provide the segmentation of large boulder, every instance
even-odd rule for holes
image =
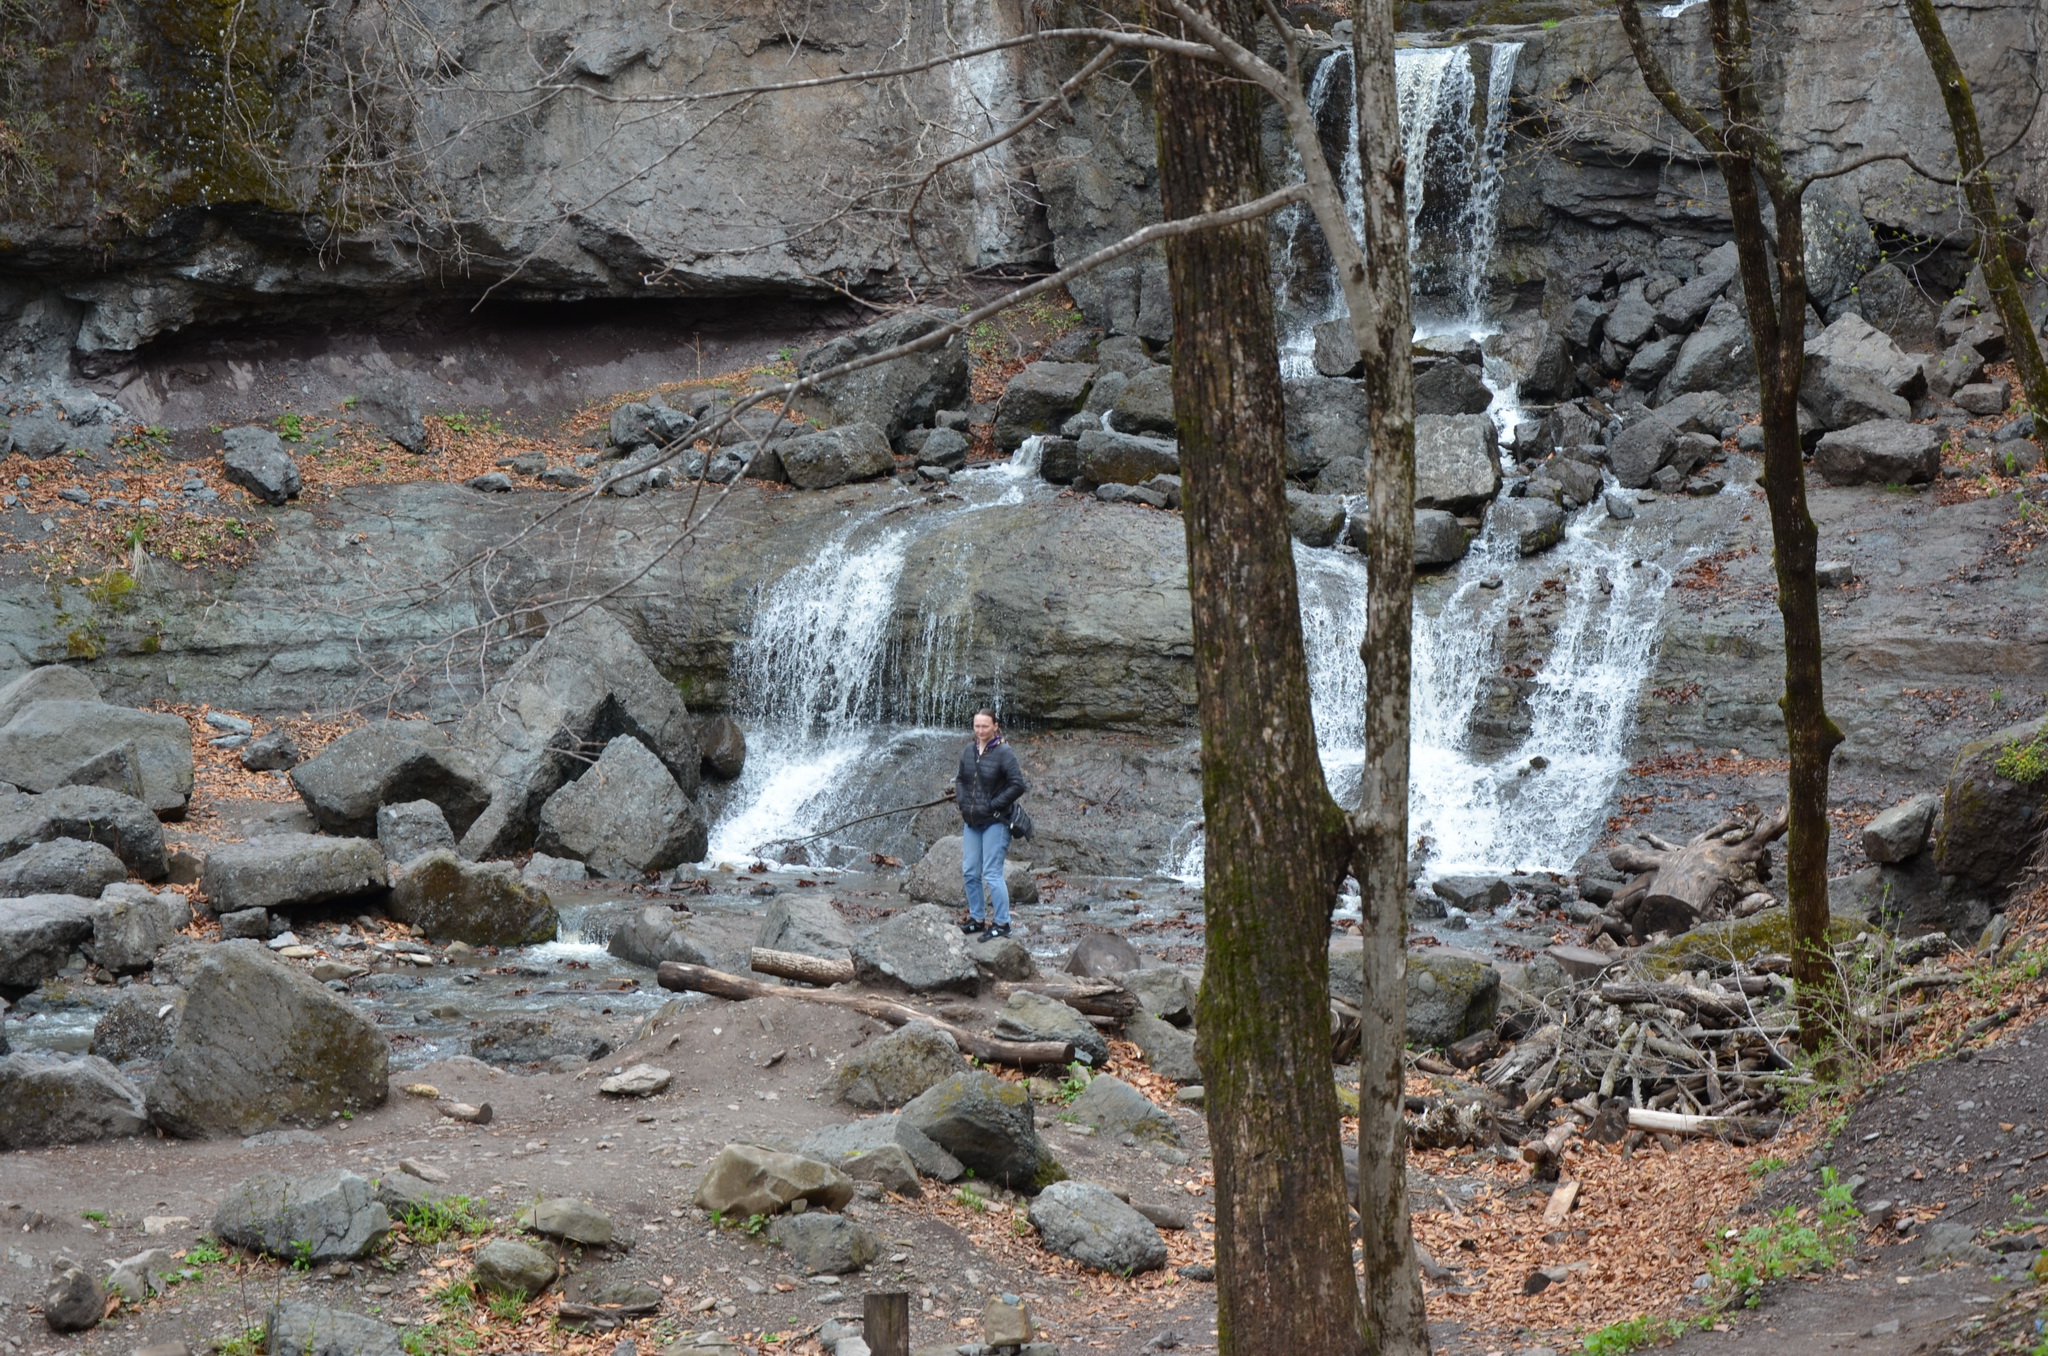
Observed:
[[[901,912],[874,929],[852,949],[856,976],[865,984],[920,993],[947,991],[975,992],[981,985],[980,971],[952,914],[928,903]]]
[[[597,762],[580,778],[556,791],[541,807],[535,846],[549,855],[581,861],[602,875],[621,879],[702,859],[708,847],[708,825],[701,811],[660,760],[638,739],[623,733],[608,742]]]
[[[420,454],[426,453],[430,445],[419,402],[404,377],[393,373],[365,378],[358,387],[352,412],[356,419],[369,425],[386,438],[409,452]]]
[[[212,1222],[212,1233],[223,1241],[305,1266],[363,1257],[380,1246],[392,1224],[370,1181],[344,1169],[332,1169],[300,1177],[265,1172],[237,1183],[222,1198]]]
[[[408,1356],[403,1330],[392,1326],[387,1320],[311,1302],[289,1301],[280,1303],[268,1311],[263,1328],[264,1356]]]
[[[207,853],[199,884],[218,914],[256,908],[275,909],[314,905],[382,893],[388,884],[385,859],[375,840],[360,838],[332,838],[314,834],[284,833],[217,845]]]
[[[438,849],[454,850],[456,843],[455,835],[440,807],[432,801],[420,800],[380,806],[376,815],[378,845],[387,862],[401,865]]]
[[[1455,359],[1443,359],[1430,364],[1419,371],[1414,380],[1415,411],[1417,415],[1475,415],[1487,413],[1494,396],[1474,369]]]
[[[711,964],[710,954],[689,932],[682,917],[671,908],[656,904],[643,908],[614,929],[606,945],[610,955],[653,969],[671,961],[701,966]]]
[[[1063,1180],[1047,1186],[1031,1203],[1028,1214],[1046,1250],[1093,1269],[1117,1275],[1128,1275],[1160,1269],[1167,1263],[1168,1250],[1158,1228],[1135,1209],[1101,1185]]]
[[[935,840],[908,874],[904,889],[913,900],[964,909],[966,900],[963,870],[964,849],[962,835],[955,834]],[[1037,902],[1039,896],[1036,878],[1031,874],[1030,863],[1006,858],[1003,878],[1013,904]]]
[[[553,624],[545,638],[515,664],[457,731],[457,743],[475,753],[490,800],[489,805],[461,837],[462,854],[476,860],[504,856],[531,844],[541,807],[556,790],[582,773],[588,764],[576,755],[584,748],[602,746],[619,734],[630,734],[659,758],[686,795],[696,795],[703,762],[695,724],[675,686],[663,678],[620,621],[599,607],[590,608]]]
[[[106,889],[94,909],[91,951],[96,964],[116,974],[135,973],[152,967],[159,953],[177,939],[178,929],[191,921],[191,907],[176,893],[156,895],[141,887],[120,883]]]
[[[1079,1011],[1056,999],[1026,990],[1012,993],[996,1016],[995,1033],[1006,1039],[1025,1041],[1059,1041],[1073,1045],[1076,1059],[1098,1068],[1107,1062],[1109,1052],[1106,1039]]]
[[[840,1215],[810,1212],[776,1218],[768,1229],[769,1240],[783,1249],[794,1266],[807,1275],[846,1275],[863,1270],[879,1256],[879,1243],[865,1227]]]
[[[1317,474],[1338,459],[1370,460],[1370,414],[1362,382],[1330,377],[1287,379],[1283,384],[1283,407],[1288,475],[1299,478]]]
[[[728,715],[721,715],[704,722],[699,729],[702,769],[705,775],[724,781],[733,781],[741,775],[745,767],[747,748],[745,732],[738,722]]]
[[[1686,338],[1658,390],[1658,401],[1662,405],[1688,393],[1719,393],[1754,387],[1756,380],[1754,351],[1746,320],[1731,311],[1726,315],[1717,310],[1704,325]]]
[[[1290,483],[1286,488],[1289,533],[1293,539],[1308,547],[1325,548],[1335,544],[1345,527],[1346,510],[1342,497],[1335,495],[1309,493]]]
[[[1411,950],[1407,956],[1407,1037],[1412,1044],[1444,1047],[1492,1025],[1497,1013],[1500,994],[1500,972],[1479,958],[1443,949]]]
[[[856,941],[852,930],[828,898],[817,895],[785,893],[777,897],[768,909],[754,943],[762,948],[829,959],[847,959]]]
[[[477,1288],[487,1294],[505,1294],[521,1300],[536,1297],[553,1284],[559,1272],[556,1262],[548,1253],[530,1243],[512,1239],[497,1239],[485,1244],[475,1255],[472,1278]]]
[[[903,1151],[919,1174],[948,1182],[958,1179],[966,1171],[960,1162],[897,1114],[887,1114],[815,1131],[798,1146],[801,1154],[839,1166],[855,1177],[860,1175],[851,1161],[887,1147]]]
[[[1959,752],[1946,784],[1932,857],[1938,871],[1984,889],[2001,890],[2010,886],[2030,859],[2048,822],[2048,717],[2011,725],[1985,738],[1966,744]]]
[[[16,855],[0,860],[0,897],[18,897],[35,894],[65,894],[96,898],[106,886],[127,880],[127,867],[116,854],[103,844],[72,838],[55,838],[32,845]]]
[[[1090,1080],[1086,1088],[1065,1110],[1078,1121],[1115,1140],[1129,1139],[1142,1143],[1154,1143],[1176,1147],[1180,1145],[1179,1129],[1172,1117],[1130,1085],[1111,1075],[1100,1074]]]
[[[922,1021],[908,1024],[850,1053],[840,1065],[833,1084],[838,1099],[856,1108],[878,1110],[900,1107],[935,1085],[969,1067],[952,1036]]]
[[[265,503],[280,505],[297,496],[303,485],[298,466],[275,431],[257,425],[227,429],[222,436],[224,445],[223,474],[230,483],[240,486]]]
[[[387,1093],[390,1048],[372,1020],[314,980],[273,957],[259,942],[237,940],[213,946],[188,980],[186,1011],[147,1099],[151,1121],[180,1138],[252,1134],[282,1124],[326,1124],[332,1115],[381,1105]]]
[[[1827,882],[1830,914],[1860,919],[1907,939],[1939,932],[1967,947],[1974,946],[1992,917],[1991,888],[1941,872],[1930,854],[1922,853],[1904,862],[1878,864]]]
[[[1184,1025],[1192,1021],[1197,997],[1196,984],[1185,971],[1175,966],[1159,965],[1132,971],[1121,976],[1122,984],[1138,1001],[1143,1010],[1164,1021]]]
[[[81,670],[63,665],[50,665],[32,669],[0,687],[0,727],[4,727],[21,709],[35,702],[49,700],[101,703],[103,699],[97,686],[89,676]]]
[[[1851,312],[1861,315],[1903,349],[1922,354],[1937,347],[1936,324],[1939,309],[1898,265],[1886,261],[1866,273],[1857,283],[1853,294],[1836,302],[1831,312],[1834,317]]]
[[[1884,389],[1872,373],[1855,367],[1819,363],[1807,366],[1802,377],[1801,400],[1825,429],[1838,430],[1877,420],[1905,420],[1911,416],[1911,402]]]
[[[76,896],[49,894],[0,900],[0,993],[20,993],[37,987],[60,972],[72,953],[91,940],[96,902]]]
[[[777,1215],[799,1199],[808,1205],[836,1211],[846,1205],[853,1197],[853,1180],[831,1165],[796,1154],[781,1152],[754,1144],[727,1144],[712,1161],[693,1198],[700,1209],[722,1212],[743,1219],[752,1215]]]
[[[519,946],[555,940],[560,919],[547,893],[524,882],[516,865],[502,862],[483,864],[467,862],[445,847],[428,853],[408,863],[393,884],[387,906],[388,914],[433,939],[442,942],[460,941],[475,946]]]
[[[799,489],[825,489],[885,476],[896,468],[889,441],[880,427],[870,422],[856,422],[802,435],[779,444],[777,450],[788,480]]]
[[[41,700],[24,705],[0,730],[0,779],[30,792],[45,792],[69,785],[100,785],[106,766],[117,761],[127,764],[120,789],[132,793],[139,782],[140,798],[157,814],[182,814],[193,787],[192,733],[185,721],[177,716],[79,700]]]
[[[289,772],[295,787],[322,832],[373,839],[378,833],[377,814],[382,806],[425,800],[439,805],[451,827],[458,833],[467,829],[482,811],[488,797],[468,754],[452,746],[447,734],[424,720],[383,721],[344,734]]]
[[[798,409],[829,424],[864,423],[877,426],[887,441],[894,441],[909,429],[932,424],[937,411],[963,407],[969,395],[969,367],[965,339],[957,333],[938,346],[835,379],[798,397]],[[911,310],[821,344],[798,358],[799,374],[809,375],[916,340],[944,323],[940,316]]]
[[[1862,836],[1865,853],[1873,863],[1898,864],[1917,856],[1926,845],[1942,801],[1940,793],[1925,793],[1881,812],[1865,825]]]
[[[161,880],[170,870],[161,824],[146,804],[133,797],[103,788],[71,786],[38,795],[0,793],[0,858],[10,857],[37,843],[66,838],[92,841],[109,847],[134,874],[146,880]]]
[[[1859,313],[1845,313],[1806,343],[1803,374],[1807,378],[1845,370],[1861,373],[1887,395],[1908,396],[1915,394],[1923,380],[1919,360],[1904,353],[1889,335],[1878,329]]]
[[[0,1058],[0,1149],[23,1149],[132,1136],[141,1133],[148,1124],[141,1091],[102,1057],[64,1058],[37,1053],[16,1053]]]
[[[1147,1012],[1141,1012],[1126,1021],[1124,1035],[1136,1045],[1154,1072],[1176,1083],[1195,1084],[1203,1081],[1196,1055],[1196,1039],[1193,1032],[1173,1025]]]
[[[115,1065],[159,1060],[168,1050],[185,1007],[186,995],[182,988],[166,985],[136,985],[123,989],[94,1027],[89,1052]]]
[[[1654,307],[1657,326],[1667,333],[1678,333],[1694,329],[1699,325],[1739,272],[1739,259],[1733,243],[1729,241],[1698,260],[1693,277],[1666,294]]]
[[[1501,483],[1496,430],[1491,420],[1482,415],[1421,415],[1415,421],[1416,507],[1466,513],[1481,507],[1498,493]]]
[[[953,1075],[925,1091],[903,1107],[900,1117],[979,1176],[1013,1189],[1032,1192],[1066,1176],[1037,1134],[1030,1092],[1024,1084],[1005,1082],[979,1069]]]
[[[1515,543],[1518,554],[1525,556],[1536,554],[1558,545],[1564,537],[1565,515],[1559,505],[1546,499],[1525,497],[1499,501],[1488,512],[1497,530]]]
[[[1098,370],[1093,364],[1040,361],[1029,364],[1009,381],[997,406],[994,424],[995,445],[1000,452],[1012,452],[1030,436],[1058,434],[1066,420],[1082,409]]]
[[[1625,488],[1640,489],[1648,486],[1652,475],[1670,462],[1680,437],[1687,433],[1717,434],[1730,406],[1726,397],[1714,391],[1699,391],[1684,395],[1638,417],[1617,434],[1608,449],[1609,465],[1619,483]]]
[[[569,1011],[542,1013],[509,1013],[481,1019],[470,1039],[469,1054],[474,1058],[500,1067],[537,1064],[556,1061],[574,1064],[588,1063],[611,1053],[618,1043],[618,1031],[598,1018]]]
[[[1078,440],[1079,463],[1073,483],[1078,490],[1091,491],[1104,484],[1140,485],[1160,474],[1178,474],[1180,467],[1177,444],[1171,440],[1125,433],[1091,427],[1083,432]]]
[[[1177,434],[1173,402],[1172,369],[1162,366],[1152,366],[1132,375],[1109,408],[1109,426],[1122,432],[1172,438]]]
[[[1814,465],[1825,480],[1834,485],[1876,484],[1881,485],[1927,483],[1939,476],[1943,435],[1940,429],[1896,419],[1878,419],[1828,433],[1821,438],[1814,452]]]

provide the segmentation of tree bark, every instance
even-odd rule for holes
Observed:
[[[1978,227],[1979,261],[1994,302],[2000,314],[2029,409],[2048,412],[2048,370],[2006,247],[2006,234],[1986,156],[1971,88],[1939,19],[1932,0],[1907,0],[1906,8],[1943,96],[1957,150],[1958,174],[1968,208]]]
[[[1321,774],[1312,719],[1284,490],[1284,438],[1266,228],[1255,224],[1176,239],[1166,250],[1174,324],[1174,391],[1180,441],[1206,828],[1207,963],[1197,1007],[1216,1182],[1219,1350],[1227,1356],[1365,1353],[1367,1349],[1349,1243],[1330,1045],[1326,958],[1329,917],[1349,854],[1349,832]],[[1156,53],[1153,60],[1162,204],[1169,220],[1260,196],[1263,178],[1258,90],[1227,71]],[[1206,14],[1249,46],[1256,12],[1246,0],[1219,0]],[[1170,15],[1154,14],[1169,32],[1181,27]]]

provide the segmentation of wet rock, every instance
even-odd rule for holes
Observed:
[[[1361,382],[1318,377],[1283,381],[1284,427],[1288,445],[1287,473],[1297,479],[1314,475],[1339,458],[1370,459],[1370,414]]]
[[[243,767],[250,771],[286,771],[296,766],[303,756],[300,746],[286,730],[278,729],[253,738],[239,750],[238,757]]]
[[[1082,432],[1078,439],[1078,463],[1074,483],[1076,488],[1091,492],[1102,484],[1140,485],[1159,474],[1179,474],[1180,466],[1177,444],[1169,440],[1091,428]]]
[[[1099,1133],[1117,1140],[1128,1136],[1140,1142],[1179,1146],[1181,1142],[1178,1128],[1172,1117],[1122,1080],[1106,1074],[1099,1074],[1090,1080],[1087,1087],[1065,1110],[1079,1122],[1096,1128]]]
[[[1137,1045],[1154,1072],[1176,1083],[1187,1084],[1201,1083],[1202,1079],[1195,1052],[1195,1037],[1192,1031],[1180,1029],[1148,1013],[1141,1013],[1126,1021],[1124,1035]]]
[[[701,810],[649,748],[631,735],[621,734],[607,743],[598,761],[582,777],[556,791],[541,808],[535,845],[542,851],[581,860],[598,873],[620,879],[701,859],[708,845],[708,827]]]
[[[1941,429],[1885,418],[1828,433],[1821,438],[1814,452],[1814,466],[1828,483],[1838,485],[1877,484],[1919,484],[1933,480],[1940,474]]]
[[[1192,1021],[1196,998],[1195,987],[1185,971],[1173,966],[1155,966],[1125,973],[1120,977],[1123,986],[1135,996],[1144,1010],[1169,1023],[1184,1025]]]
[[[472,1278],[477,1289],[487,1294],[502,1294],[521,1299],[531,1299],[543,1293],[556,1279],[559,1270],[553,1258],[539,1248],[519,1240],[497,1239],[486,1244],[475,1253]]]
[[[1728,410],[1728,398],[1710,390],[1685,394],[1637,417],[1617,434],[1608,448],[1609,465],[1620,485],[1628,490],[1647,487],[1653,474],[1669,463],[1681,435],[1688,433],[1718,433]]]
[[[1120,432],[1173,438],[1177,431],[1173,407],[1172,372],[1168,367],[1152,366],[1130,376],[1127,383],[1110,407],[1110,426]]]
[[[583,863],[564,858],[556,858],[543,853],[533,853],[521,871],[521,877],[527,884],[542,887],[553,882],[573,883],[588,880],[589,872]]]
[[[1336,496],[1308,493],[1290,484],[1286,489],[1289,532],[1294,539],[1311,548],[1322,548],[1334,545],[1344,530],[1346,510],[1342,499]]]
[[[76,1260],[61,1257],[53,1262],[51,1279],[44,1292],[42,1301],[44,1321],[55,1332],[78,1332],[90,1329],[100,1321],[106,1310],[106,1297],[102,1285]]]
[[[98,965],[119,975],[147,970],[165,947],[177,939],[178,928],[191,920],[190,906],[174,892],[159,896],[137,887],[119,883],[106,888],[94,911],[91,954]]]
[[[724,781],[736,780],[744,771],[747,749],[745,733],[738,723],[729,716],[722,715],[704,722],[699,731],[702,769],[705,775]]]
[[[742,1219],[755,1214],[774,1215],[801,1199],[810,1207],[838,1210],[853,1198],[853,1181],[838,1169],[817,1160],[749,1144],[729,1144],[718,1153],[694,1195],[694,1203],[704,1210],[719,1211]]]
[[[0,862],[0,899],[39,894],[64,894],[96,898],[106,886],[127,880],[127,867],[111,849],[99,843],[70,838],[56,838],[35,844]]]
[[[0,726],[4,726],[21,710],[34,702],[47,700],[70,701],[98,704],[104,702],[99,689],[90,677],[81,670],[62,665],[48,665],[30,670],[0,688]]]
[[[1496,495],[1501,487],[1496,431],[1491,420],[1481,415],[1422,415],[1415,419],[1416,507],[1466,514],[1482,506]]]
[[[712,964],[711,956],[690,934],[684,918],[666,906],[650,905],[640,910],[614,930],[607,943],[608,953],[623,960],[652,969],[671,961],[700,966]]]
[[[1919,854],[1926,844],[1942,799],[1940,793],[1925,793],[1880,813],[1864,827],[1862,840],[1865,852],[1871,861],[1882,864],[1903,862]]]
[[[517,1217],[518,1226],[539,1234],[588,1247],[601,1247],[611,1245],[617,1228],[611,1217],[592,1203],[578,1199],[563,1197],[540,1200]]]
[[[1103,1186],[1069,1181],[1050,1184],[1034,1199],[1029,1209],[1029,1221],[1039,1229],[1041,1243],[1047,1250],[1091,1268],[1119,1275],[1129,1275],[1159,1269],[1167,1262],[1167,1249],[1162,1236],[1153,1224]]]
[[[975,939],[968,943],[969,954],[986,977],[999,981],[1021,981],[1035,978],[1038,968],[1028,949],[1013,937],[999,937],[991,939]]]
[[[184,1010],[187,996],[181,987],[136,985],[123,990],[94,1027],[89,1053],[116,1065],[159,1060],[167,1052]]]
[[[156,813],[175,813],[184,810],[194,785],[190,727],[177,716],[85,701],[45,700],[25,704],[0,730],[0,779],[28,792],[46,792],[70,785],[89,785],[79,774],[111,751],[120,750],[141,785],[141,799]]]
[[[412,861],[393,884],[387,906],[389,914],[437,942],[463,942],[473,946],[520,946],[555,940],[560,918],[546,892],[523,882],[518,868],[506,862],[474,863],[463,861],[452,850],[442,847]]]
[[[569,1012],[542,1015],[517,1013],[484,1018],[470,1039],[471,1056],[497,1066],[527,1065],[557,1060],[587,1062],[602,1058],[615,1048],[614,1030],[597,1020]]]
[[[879,1256],[879,1245],[871,1233],[859,1224],[840,1215],[809,1212],[778,1217],[768,1227],[769,1240],[783,1248],[794,1265],[808,1275],[847,1275],[863,1270]]]
[[[966,905],[962,836],[955,834],[934,840],[922,859],[909,871],[904,890],[913,900],[965,910]],[[1034,903],[1039,899],[1037,882],[1030,869],[1030,863],[1005,857],[1004,881],[1013,904]]]
[[[1014,451],[1028,436],[1056,434],[1068,418],[1081,410],[1097,372],[1094,364],[1041,361],[1028,364],[1006,387],[996,409],[994,433],[996,449],[1005,453]]]
[[[315,1303],[285,1302],[269,1310],[264,1327],[266,1356],[407,1356],[402,1330],[391,1326],[388,1321]]]
[[[70,955],[90,939],[97,902],[70,895],[50,894],[0,900],[0,990],[18,993],[35,988],[61,972]]]
[[[849,1054],[841,1064],[835,1078],[835,1094],[839,1100],[857,1108],[878,1110],[902,1106],[929,1088],[969,1066],[951,1036],[924,1022],[909,1024]]]
[[[1494,876],[1441,876],[1431,882],[1431,890],[1448,904],[1467,912],[1496,910],[1506,904],[1512,896],[1512,889],[1505,880]]]
[[[1525,556],[1537,554],[1556,546],[1563,540],[1565,516],[1560,506],[1545,499],[1518,498],[1497,502],[1490,511],[1496,520],[1497,528],[1515,542],[1518,554]]]
[[[872,423],[850,423],[790,439],[779,446],[779,456],[789,481],[800,489],[824,489],[876,478],[891,473],[896,467],[884,430]]]
[[[1553,456],[1538,467],[1531,484],[1550,483],[1558,486],[1560,504],[1568,510],[1580,507],[1598,498],[1602,489],[1602,478],[1597,468],[1571,456]],[[1719,440],[1709,439],[1712,452],[1719,452]]]
[[[212,946],[189,979],[186,1009],[147,1101],[151,1121],[175,1135],[192,1138],[223,1134],[247,1135],[281,1124],[325,1124],[332,1114],[378,1106],[386,1097],[390,1048],[371,1020],[317,982],[270,956],[260,943],[239,940]]]
[[[392,1221],[368,1180],[341,1168],[299,1177],[267,1172],[239,1182],[224,1195],[211,1224],[213,1234],[225,1242],[293,1262],[311,1265],[359,1258],[377,1249],[389,1231]]]
[[[946,991],[974,992],[981,986],[980,972],[952,915],[936,906],[927,904],[908,909],[885,921],[854,946],[852,953],[856,974],[861,983],[919,993]]]
[[[218,912],[301,907],[381,893],[388,886],[385,859],[376,842],[361,838],[332,838],[311,834],[283,833],[217,845],[208,852],[200,886]]]
[[[273,505],[280,505],[297,496],[302,486],[299,469],[278,435],[272,430],[254,426],[228,429],[222,436],[225,447],[222,472],[228,481],[245,489],[260,500]]]
[[[1500,996],[1500,972],[1473,956],[1447,954],[1447,947],[1409,951],[1407,961],[1407,1033],[1410,1043],[1433,1047],[1446,1046],[1494,1023]]]
[[[947,1182],[959,1179],[966,1170],[960,1162],[899,1115],[887,1114],[812,1132],[799,1146],[799,1153],[839,1167],[857,1180],[862,1176],[854,1161],[888,1149],[902,1152],[917,1174]]]
[[[1030,1092],[1022,1084],[1006,1083],[977,1069],[954,1075],[925,1091],[905,1106],[899,1115],[978,1176],[1018,1190],[1032,1191],[1065,1175],[1036,1133]]]
[[[1073,1045],[1076,1059],[1098,1068],[1108,1061],[1107,1039],[1080,1013],[1062,1001],[1026,991],[1018,991],[1010,995],[1005,1005],[996,1015],[995,1033],[1003,1038],[1024,1041],[1060,1041]]]
[[[382,375],[364,379],[357,392],[353,412],[358,420],[366,422],[391,441],[416,455],[428,451],[427,433],[418,403],[404,379],[395,375]]]
[[[2048,817],[2048,719],[2039,718],[2012,725],[1961,748],[1947,780],[1934,845],[1933,861],[1941,873],[1987,889],[2001,889],[2011,884],[2030,858]]]
[[[1417,509],[1414,515],[1414,563],[1417,569],[1437,569],[1455,564],[1464,558],[1470,548],[1471,536],[1452,513],[1437,509]],[[1362,515],[1354,521],[1354,529],[1365,520]],[[1354,540],[1353,545],[1365,550],[1363,541]]]
[[[453,851],[456,844],[455,836],[440,806],[428,799],[380,806],[376,812],[377,842],[387,863],[404,864],[435,850]]]
[[[1092,930],[1081,939],[1070,953],[1063,967],[1068,973],[1093,978],[1117,976],[1140,968],[1143,960],[1128,941],[1117,934]]]
[[[1371,485],[1369,465],[1363,458],[1347,457],[1332,458],[1318,473],[1314,482],[1315,492],[1320,495],[1353,496],[1367,494]]]
[[[885,441],[892,442],[912,427],[931,426],[938,411],[965,407],[968,395],[968,360],[964,336],[954,335],[942,345],[833,380],[823,388],[800,396],[798,408],[832,426],[861,422],[877,427]],[[826,342],[799,357],[798,373],[807,375],[917,339],[943,323],[941,316],[910,310]]]
[[[447,734],[425,721],[393,721],[380,722],[341,735],[314,757],[293,767],[290,778],[319,828],[325,833],[370,838],[377,834],[377,812],[381,806],[424,800],[437,804],[455,833],[466,831],[485,806],[486,793],[469,755],[451,746]]]
[[[829,959],[847,959],[856,941],[852,930],[828,899],[799,893],[779,895],[768,908],[755,943],[757,947]]]
[[[1417,375],[1414,382],[1415,414],[1420,415],[1474,415],[1486,413],[1492,402],[1493,395],[1473,369],[1453,358],[1431,364]]]
[[[23,1052],[0,1058],[0,1149],[23,1149],[127,1137],[141,1133],[148,1126],[140,1090],[104,1059],[93,1056],[70,1058]]]

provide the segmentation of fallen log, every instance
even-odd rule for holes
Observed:
[[[1677,983],[1637,981],[1601,983],[1598,992],[1602,1001],[1615,1005],[1650,1004],[1689,1011],[1699,1016],[1731,1021],[1746,1020],[1750,1014],[1748,1005],[1736,997]]]
[[[1572,1138],[1578,1134],[1580,1127],[1575,1119],[1566,1117],[1540,1138],[1531,1140],[1521,1145],[1521,1155],[1531,1166],[1534,1180],[1552,1182],[1559,1180],[1564,1149]]]
[[[1762,887],[1770,872],[1769,845],[1787,830],[1787,814],[1783,811],[1760,819],[1728,818],[1681,845],[1649,834],[1640,835],[1648,848],[1620,845],[1608,854],[1611,867],[1637,878],[1608,907],[1626,921],[1635,940],[1644,940],[1659,932],[1677,936],[1701,922],[1757,911],[1752,896],[1770,893]]]
[[[950,1034],[963,1052],[983,1061],[1022,1067],[1069,1064],[1074,1059],[1072,1043],[1050,1041],[1022,1042],[1002,1040],[966,1030],[932,1014],[877,995],[791,988],[743,978],[707,967],[667,961],[658,968],[657,983],[662,988],[678,992],[699,992],[737,1002],[761,998],[783,998],[845,1008],[899,1026],[922,1021]]]
[[[1076,981],[1038,980],[1004,982],[993,985],[990,991],[1003,998],[1014,992],[1031,992],[1063,1002],[1085,1015],[1123,1020],[1136,1015],[1140,1007],[1137,997],[1112,979]],[[830,959],[755,946],[750,952],[749,965],[754,972],[825,987],[854,982],[857,973],[851,959]]]
[[[1728,1139],[1738,1143],[1771,1138],[1778,1132],[1778,1124],[1772,1121],[1721,1115],[1697,1115],[1632,1107],[1628,1112],[1629,1128],[1667,1135],[1695,1135]]]

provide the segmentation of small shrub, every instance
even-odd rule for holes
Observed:
[[[432,1246],[454,1236],[473,1236],[489,1231],[490,1222],[480,1209],[482,1203],[466,1196],[454,1196],[436,1201],[424,1201],[408,1206],[401,1219],[414,1243],[421,1246]]]
[[[2002,750],[1994,765],[1995,774],[2008,780],[2030,785],[2048,778],[2048,731],[2044,731],[2025,744],[2015,741]]]

